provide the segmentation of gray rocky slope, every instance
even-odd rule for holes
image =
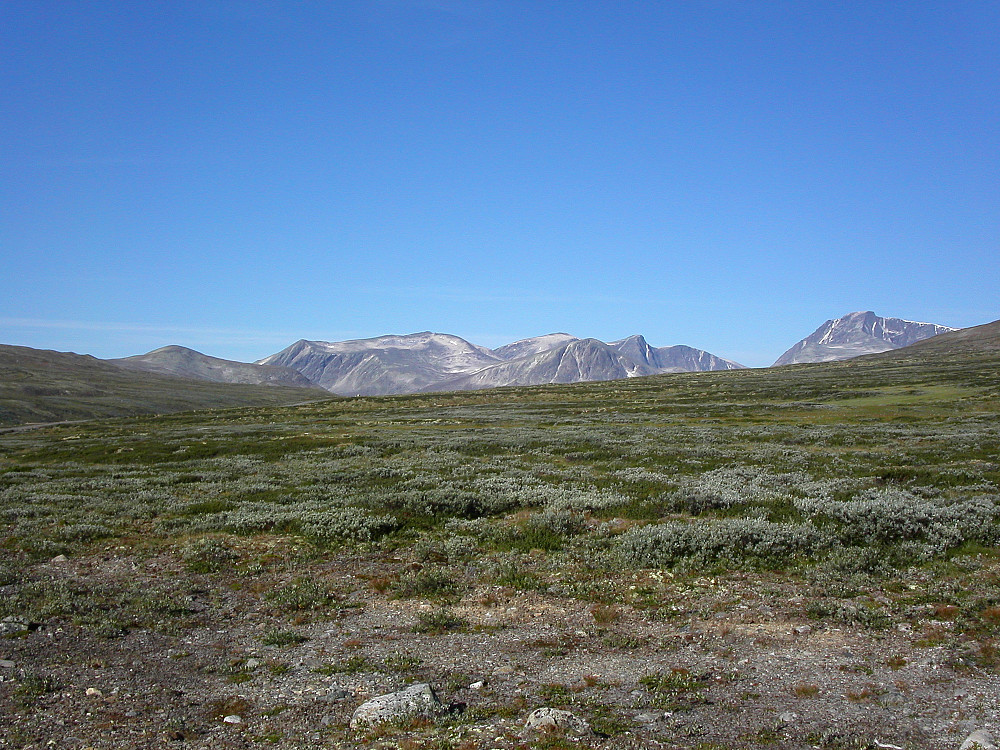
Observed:
[[[738,369],[741,365],[689,347],[680,346],[657,348],[649,346],[641,336],[634,336],[609,344],[593,339],[581,339],[562,333],[530,338],[492,350],[472,344],[456,336],[424,332],[415,334],[339,342],[299,341],[284,350],[264,359],[259,363],[293,368],[312,381],[334,393],[345,395],[382,395],[445,390],[465,390],[513,385],[529,385],[606,380],[669,372]]]
[[[840,360],[902,348],[931,337],[956,330],[942,325],[881,317],[870,311],[852,312],[837,319],[827,321],[809,336],[797,343],[778,358],[772,366]]]
[[[119,359],[110,359],[104,361],[124,369],[221,383],[315,387],[309,379],[294,369],[278,366],[236,362],[209,356],[185,347],[172,345],[159,348],[148,353]]]

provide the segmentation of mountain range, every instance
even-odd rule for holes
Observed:
[[[527,385],[627,378],[660,373],[739,369],[743,366],[689,346],[653,347],[637,335],[609,343],[557,333],[522,340],[494,349],[477,346],[453,335],[424,333],[340,342],[300,341],[257,364],[222,360],[179,346],[163,347],[143,355],[103,361],[91,356],[0,345],[0,426],[49,421],[172,412],[208,408],[289,404],[332,397],[331,391],[350,395],[476,389],[507,385]],[[852,359],[848,367],[902,361],[920,366],[949,357],[995,357],[1000,348],[1000,321],[960,330],[932,324],[880,317],[871,312],[856,312],[828,322],[784,353],[776,364]]]
[[[468,390],[504,386],[608,380],[671,372],[742,369],[742,365],[687,346],[653,348],[639,334],[610,344],[592,338],[580,339],[561,332],[519,341],[491,350],[449,334],[423,332],[338,342],[300,340],[284,350],[259,361],[259,365],[281,366],[295,370],[324,389],[340,395],[384,395],[443,390]]]

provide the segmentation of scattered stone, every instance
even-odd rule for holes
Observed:
[[[245,662],[244,669],[247,671],[252,671],[258,668],[262,665],[262,661],[256,658],[250,658]]]
[[[102,690],[92,687],[86,689],[86,696],[91,697],[102,697],[103,695]]]
[[[793,627],[793,633],[796,635],[806,635],[812,632],[812,627],[809,625],[801,625]]]
[[[4,659],[0,659],[0,668],[12,669],[16,666],[14,661]]]
[[[779,721],[784,724],[790,724],[795,722],[798,718],[798,714],[790,711],[786,711],[779,715]]]
[[[446,710],[438,699],[430,685],[426,683],[419,683],[397,692],[378,696],[361,704],[355,711],[350,722],[351,730],[388,723],[396,723],[420,717],[433,718]]]
[[[469,685],[469,688],[473,690],[481,690],[485,688],[487,682],[480,680]]]
[[[223,718],[223,722],[229,724],[239,724],[243,723],[242,717],[238,715],[232,714],[233,715],[228,715]]]
[[[544,707],[535,710],[528,717],[525,723],[527,729],[538,732],[550,732],[558,730],[568,731],[577,734],[589,734],[590,728],[586,721],[565,710]]]
[[[990,732],[984,729],[980,729],[971,733],[961,745],[959,750],[997,750],[997,746],[993,737]]]
[[[68,558],[63,553],[52,558],[49,562],[56,564],[68,562]]]
[[[654,723],[661,720],[665,715],[663,711],[648,711],[639,713],[635,716],[635,720],[641,723]]]
[[[12,616],[4,617],[0,624],[0,636],[18,634],[29,631],[29,623],[22,618]]]

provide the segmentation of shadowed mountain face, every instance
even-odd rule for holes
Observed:
[[[126,369],[214,382],[262,385],[280,385],[298,387],[315,387],[313,383],[300,373],[290,368],[268,365],[242,363],[212,357],[182,346],[166,346],[145,354],[119,359],[105,360],[112,364]]]
[[[837,319],[827,321],[809,336],[796,344],[779,357],[772,366],[849,359],[853,357],[898,349],[956,329],[936,324],[881,317],[870,311],[852,313]]]
[[[340,342],[301,341],[260,362],[296,369],[312,381],[333,392],[345,395],[382,395],[447,390],[465,390],[514,385],[527,385],[608,380],[669,372],[736,369],[742,366],[699,350],[681,346],[658,348],[650,347],[640,335],[609,344],[593,339],[579,339],[562,332],[521,340],[490,351],[455,336],[425,332],[416,334]]]

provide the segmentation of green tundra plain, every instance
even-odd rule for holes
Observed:
[[[260,407],[99,420],[0,434],[0,618],[7,618],[0,650],[0,747],[163,747],[384,747],[388,748],[741,747],[957,747],[970,730],[995,721],[1000,647],[1000,352],[961,341],[837,363],[471,392],[331,400],[289,407]],[[361,699],[416,682],[430,682],[453,711],[442,717],[358,734],[346,726]],[[589,735],[533,734],[523,729],[524,716],[539,706],[564,707],[589,722]]]

